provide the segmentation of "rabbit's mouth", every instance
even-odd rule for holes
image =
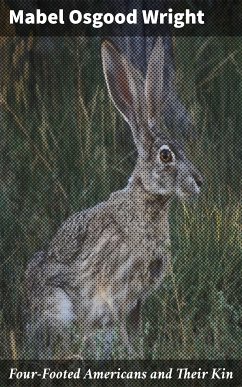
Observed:
[[[179,184],[179,185],[176,190],[176,195],[179,199],[184,200],[189,200],[196,197],[200,194],[201,190],[202,182],[202,177],[199,181],[199,184],[193,176],[189,176],[189,177]]]

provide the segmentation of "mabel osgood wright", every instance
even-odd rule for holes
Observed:
[[[141,23],[146,24],[167,24],[172,25],[176,28],[181,28],[188,24],[204,24],[204,12],[200,10],[195,13],[187,9],[184,12],[174,13],[170,7],[164,14],[158,10],[142,10],[142,21],[139,17],[138,10],[133,8],[133,11],[127,14],[121,13],[114,14],[110,13],[83,13],[78,10],[72,10],[69,14],[68,21],[72,24],[79,24],[92,25],[93,28],[100,28],[104,25],[114,24],[112,23],[121,24],[136,24]],[[59,9],[58,13],[51,13],[47,14],[38,9],[36,9],[35,13],[26,13],[22,10],[16,11],[14,10],[10,10],[10,24],[25,24],[29,25],[44,24],[48,23],[53,25],[58,24],[66,24],[64,9]]]

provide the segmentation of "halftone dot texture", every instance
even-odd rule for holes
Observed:
[[[150,38],[115,38],[103,43],[102,58],[100,40],[95,38],[7,38],[1,40],[0,191],[1,235],[0,249],[1,257],[1,352],[1,358],[91,358],[208,359],[241,358],[241,209],[240,202],[242,157],[241,150],[241,119],[242,88],[241,71],[241,38],[216,37]],[[180,201],[188,196],[192,197],[190,201]]]

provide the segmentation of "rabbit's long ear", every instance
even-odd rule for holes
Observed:
[[[148,121],[150,129],[160,126],[160,118],[163,111],[164,97],[164,49],[163,42],[161,37],[159,37],[156,42],[151,54],[148,65],[147,73],[145,83],[145,95],[147,107],[148,117]]]
[[[144,123],[147,119],[145,113],[144,81],[142,76],[127,59],[127,58],[118,51],[112,43],[105,41],[102,45],[102,55],[103,69],[107,86],[110,96],[114,103],[114,104],[131,127],[135,143],[139,153],[143,157],[147,157],[147,145],[150,145],[150,141],[149,134],[144,132]]]

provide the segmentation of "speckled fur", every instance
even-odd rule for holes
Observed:
[[[146,81],[142,80],[130,63],[109,42],[103,45],[102,54],[105,77],[111,98],[118,109],[130,125],[138,151],[137,164],[126,188],[112,194],[108,200],[90,209],[85,210],[70,217],[60,228],[50,244],[46,253],[38,253],[30,263],[26,274],[32,315],[50,327],[65,326],[74,321],[78,321],[84,332],[91,332],[100,327],[114,327],[117,322],[124,321],[156,289],[160,286],[169,266],[171,258],[168,214],[171,198],[176,195],[183,197],[198,193],[202,178],[194,166],[187,160],[181,147],[173,141],[162,136],[157,124],[157,109],[152,104],[163,96],[160,89],[155,96],[156,85],[162,84],[162,73],[163,53],[162,42],[159,37],[149,64]],[[164,147],[172,151],[173,161],[167,164],[160,162],[159,153]],[[158,63],[161,68],[159,73],[154,66]],[[121,75],[124,82],[120,83]]]

